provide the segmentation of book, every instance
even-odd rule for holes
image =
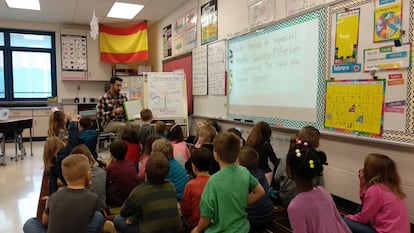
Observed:
[[[135,100],[124,101],[123,106],[124,104],[124,110],[126,114],[127,119],[130,120],[134,120],[140,118],[140,113],[142,109],[142,103],[140,99],[133,99]]]

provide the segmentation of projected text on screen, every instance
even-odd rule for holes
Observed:
[[[262,117],[315,122],[317,113],[316,109],[319,75],[318,71],[320,30],[320,17],[310,17],[305,20],[292,23],[286,22],[277,28],[263,29],[251,34],[230,40],[228,44],[229,102],[229,114],[257,116]]]

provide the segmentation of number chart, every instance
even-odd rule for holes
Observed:
[[[338,81],[327,81],[326,90],[326,100],[325,123],[325,127],[336,130],[367,135],[375,137],[381,136],[383,123],[383,110],[385,87],[385,80],[342,80]]]

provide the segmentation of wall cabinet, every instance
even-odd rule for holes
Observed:
[[[24,110],[10,110],[9,115],[9,119],[15,119],[28,118],[32,118],[32,110],[30,109]],[[29,129],[25,129],[23,132],[23,137],[30,137],[30,131]],[[33,125],[32,127],[32,137],[33,135]]]
[[[63,107],[63,111],[66,113],[70,113],[74,115],[78,114],[78,105],[76,104],[64,104]]]
[[[47,133],[49,126],[48,124],[49,118],[51,111],[50,109],[33,109],[33,136],[36,137],[47,137]]]
[[[33,120],[32,131],[32,136],[35,137],[47,137],[47,133],[49,125],[48,125],[50,113],[51,113],[51,106],[50,108],[32,109],[10,109],[9,119],[30,118],[34,119]],[[30,135],[30,131],[29,129],[25,129],[23,133],[23,137],[29,137]]]
[[[87,50],[88,72],[88,81],[109,81],[112,71],[112,67],[110,63],[102,62],[101,63],[100,58],[99,39],[94,40],[90,35],[89,30],[87,33]]]

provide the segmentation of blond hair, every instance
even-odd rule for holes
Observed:
[[[170,160],[173,158],[173,147],[172,143],[168,140],[163,138],[153,141],[155,142],[152,145],[152,152],[158,152],[156,151],[162,152],[167,159]]]
[[[72,154],[63,159],[62,164],[62,173],[65,180],[68,184],[80,184],[85,183],[86,179],[86,176],[90,170],[90,167],[89,162],[86,156],[82,154]]]
[[[88,147],[84,144],[81,144],[75,147],[74,147],[70,153],[71,154],[81,154],[85,155],[88,159],[91,164],[95,163],[96,161],[93,156]]]
[[[63,130],[66,131],[66,114],[62,111],[55,111],[50,114],[49,119],[48,137],[58,136],[59,134],[59,130]]]
[[[44,168],[46,172],[50,172],[51,167],[55,165],[57,153],[59,151],[65,146],[64,142],[54,135],[53,137],[48,138],[44,145],[43,156]]]
[[[365,159],[364,166],[364,182],[365,180],[364,190],[366,190],[371,186],[378,183],[381,183],[387,187],[391,191],[401,199],[405,199],[406,195],[402,190],[401,185],[401,180],[399,174],[398,174],[396,165],[392,159],[385,155],[373,153],[368,155]]]

